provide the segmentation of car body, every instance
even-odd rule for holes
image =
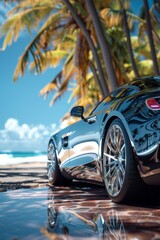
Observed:
[[[160,77],[147,77],[135,80],[118,88],[114,91],[108,94],[93,110],[86,118],[83,114],[84,108],[81,106],[74,107],[71,111],[71,115],[82,118],[79,121],[67,127],[52,135],[49,140],[48,149],[48,178],[51,184],[55,184],[59,182],[65,182],[65,179],[75,179],[83,181],[89,181],[105,185],[108,196],[115,202],[121,202],[130,199],[140,192],[148,185],[152,185],[156,186],[160,185]]]

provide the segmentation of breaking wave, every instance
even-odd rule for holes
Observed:
[[[0,152],[0,165],[16,164],[20,163],[29,162],[47,162],[47,153],[41,152],[13,152],[5,151],[7,152],[2,151],[4,152]]]

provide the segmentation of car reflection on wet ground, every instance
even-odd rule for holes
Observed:
[[[160,197],[150,203],[146,203],[133,205],[125,205],[112,203],[108,198],[103,187],[92,185],[79,183],[75,183],[71,186],[57,187],[48,188],[22,189],[0,193],[0,239],[60,239],[71,240],[75,239],[79,240],[88,239],[141,239],[160,239]]]

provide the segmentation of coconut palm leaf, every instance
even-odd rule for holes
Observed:
[[[81,95],[80,98],[77,99],[77,104],[79,104],[79,99],[81,99],[80,101],[82,101],[82,99],[85,103],[84,105],[92,104],[93,106],[94,101],[99,102],[102,97],[99,91],[98,87],[95,83],[95,81],[94,76],[92,72],[88,72],[87,77],[86,75],[87,88],[86,95]],[[80,81],[78,84],[74,84],[71,87],[72,92],[68,101],[71,102],[72,99],[76,99],[79,94],[80,90],[82,86],[82,84]],[[85,98],[85,102],[84,100]]]
[[[138,66],[138,69],[142,77],[143,76],[153,76],[154,74],[153,61],[150,59],[146,60],[143,60],[139,62],[137,66]]]
[[[58,42],[55,49],[46,51],[45,52],[41,54],[41,58],[40,65],[41,71],[47,70],[46,69],[49,67],[56,67],[60,62],[64,61],[64,65],[66,65],[66,68],[69,62],[73,57],[74,52],[73,47],[74,49],[75,41],[74,36],[66,36],[59,44]],[[29,67],[32,72],[36,69],[37,71],[37,66],[34,60],[30,65]],[[55,38],[54,40],[54,44],[56,42]]]
[[[25,10],[31,7],[34,8],[44,8],[48,7],[50,8],[57,9],[58,7],[61,3],[61,1],[59,0],[59,4],[57,4],[57,1],[53,0],[54,1],[47,0],[39,1],[41,0],[36,0],[32,1],[28,0],[17,0],[13,1],[13,0],[11,1],[13,2],[17,2],[20,4],[18,4],[13,8],[11,9],[7,15],[9,16],[22,11],[23,10]],[[8,1],[9,2],[12,0],[10,0]],[[7,0],[6,1],[7,3],[7,1]]]
[[[146,59],[150,59],[150,48],[147,36],[144,33],[143,38],[141,35],[141,38],[137,36],[131,37],[131,40],[133,48],[137,55],[138,53],[139,57],[139,58],[143,58],[142,57]]]
[[[46,98],[49,93],[55,90],[57,91],[59,87],[58,88],[58,84],[59,86],[62,80],[62,73],[63,75],[62,70],[61,72],[57,74],[55,78],[48,84],[40,91],[40,95],[46,96],[44,97]]]
[[[40,20],[42,20],[44,17],[54,11],[52,10],[54,9],[47,8],[43,8],[43,11],[40,10],[42,9],[36,8],[30,8],[32,9],[28,9],[20,13],[16,13],[15,15],[10,16],[0,28],[0,36],[2,36],[6,35],[3,45],[4,50],[5,49],[7,45],[11,44],[13,40],[17,40],[21,31],[25,29],[26,29],[30,32],[32,30],[37,28]]]
[[[102,9],[100,13],[101,13],[101,16],[106,25],[106,26],[112,28],[110,27],[122,26],[123,18],[120,8],[119,10],[115,10],[110,8],[105,8],[103,9]],[[132,28],[135,21],[142,23],[146,22],[143,19],[129,11],[126,11],[126,13],[128,17],[128,24],[130,29]]]
[[[2,35],[7,34],[4,41],[3,48],[12,43],[13,39],[16,39],[19,35],[20,31],[25,27],[30,31],[33,27],[37,27],[38,23],[48,16],[48,17],[36,36],[35,36],[33,40],[27,47],[20,59],[15,70],[14,79],[15,81],[18,77],[18,75],[22,76],[24,73],[28,62],[30,57],[32,56],[35,62],[36,68],[37,68],[37,72],[41,71],[41,65],[44,60],[42,54],[43,50],[47,48],[53,37],[53,32],[63,32],[62,28],[67,22],[66,20],[64,24],[64,18],[68,17],[68,13],[65,15],[66,10],[65,6],[60,8],[58,12],[57,11],[53,13],[54,8],[52,7],[57,6],[56,0],[51,3],[51,1],[46,0],[42,2],[37,0],[32,2],[27,0],[23,1],[10,12],[8,20],[0,27],[0,34]]]
[[[46,97],[50,92],[55,91],[57,91],[56,92],[52,99],[50,103],[50,105],[53,105],[56,100],[61,97],[68,88],[68,86],[71,80],[75,74],[76,73],[76,69],[72,62],[73,58],[73,55],[72,58],[68,59],[68,61],[64,66],[64,67],[60,73],[48,84],[40,91],[40,95],[42,95]]]
[[[68,53],[64,50],[53,49],[55,50],[46,51],[46,52],[41,54],[41,61],[40,66],[41,72],[46,70],[49,67],[55,67],[60,64],[61,61],[65,58],[66,58]],[[36,68],[37,71],[37,65],[35,61],[34,61],[30,64],[29,68],[32,73]]]
[[[57,100],[58,99],[65,93],[68,88],[68,86],[70,82],[71,76],[73,76],[75,72],[74,71],[74,67],[71,72],[70,70],[70,75],[68,75],[68,78],[65,78],[60,85],[60,88],[59,86],[58,90],[53,97],[50,103],[51,107]]]
[[[155,1],[153,6],[152,7],[150,11],[150,13],[152,24],[153,37],[155,41],[155,48],[156,46],[156,49],[158,44],[158,49],[159,51],[160,37],[160,3],[159,1]]]
[[[21,77],[24,73],[26,68],[27,63],[29,60],[29,56],[31,56],[33,57],[36,68],[36,71],[39,72],[42,70],[40,65],[44,65],[44,59],[43,55],[41,51],[44,47],[44,42],[46,41],[48,45],[49,38],[53,35],[52,34],[54,33],[50,34],[50,29],[52,26],[52,32],[60,29],[64,30],[61,28],[65,26],[63,25],[55,26],[53,29],[53,24],[58,21],[59,16],[57,13],[50,17],[49,17],[48,21],[42,27],[39,32],[32,41],[26,48],[25,51],[21,57],[16,67],[14,75],[14,81],[17,80],[19,74]],[[43,46],[40,40],[40,38],[41,40],[43,35],[45,39],[44,41],[43,39]],[[46,37],[46,30],[50,35],[47,36],[47,40]]]

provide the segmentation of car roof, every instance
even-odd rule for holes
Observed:
[[[140,90],[154,88],[160,87],[160,76],[150,77],[149,75],[148,77],[144,77],[142,78],[136,79],[132,81],[128,84],[129,87],[132,86],[138,87],[139,89]]]

